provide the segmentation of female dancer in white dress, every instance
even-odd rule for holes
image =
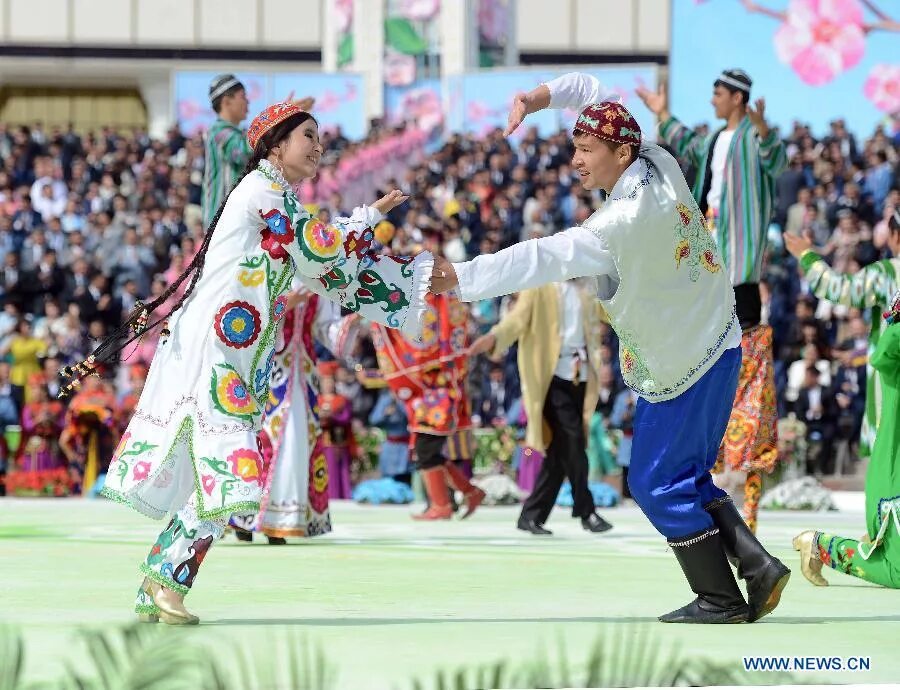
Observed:
[[[356,209],[352,217],[326,225],[307,214],[290,185],[315,175],[322,152],[316,120],[293,103],[271,105],[252,122],[247,135],[253,155],[241,180],[224,202],[189,268],[160,297],[140,308],[84,362],[62,372],[77,379],[63,389],[68,393],[100,363],[113,359],[125,345],[168,317],[139,403],[113,457],[103,494],[156,519],[172,516],[141,568],[145,578],[139,591],[137,610],[143,619],[181,625],[199,622],[182,603],[212,542],[221,536],[230,515],[259,511],[265,474],[257,443],[274,364],[277,327],[286,310],[286,300],[295,272],[309,289],[366,317],[416,336],[434,261],[428,254],[410,258],[383,257],[374,252],[372,227],[405,198],[397,189],[374,204]],[[149,324],[153,312],[189,277],[188,289],[173,311]]]

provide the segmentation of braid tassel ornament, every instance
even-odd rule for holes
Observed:
[[[96,369],[96,362],[94,356],[92,355],[83,361],[75,364],[62,367],[58,375],[65,379],[71,379],[70,382],[60,387],[57,398],[64,399],[79,390],[82,384],[82,379],[90,375],[99,376]]]

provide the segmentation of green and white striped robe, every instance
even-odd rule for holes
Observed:
[[[872,264],[851,275],[838,273],[831,268],[821,256],[812,251],[806,251],[801,258],[801,265],[811,289],[818,298],[849,307],[871,311],[871,330],[869,340],[869,360],[877,345],[880,337],[887,326],[881,314],[890,304],[898,289],[898,277],[900,273],[900,258],[886,259]],[[862,428],[859,453],[861,457],[870,457],[881,414],[882,389],[879,372],[867,363],[866,404]]]
[[[205,134],[205,164],[202,194],[202,215],[204,228],[208,229],[219,206],[236,184],[252,153],[243,130],[219,117]]]

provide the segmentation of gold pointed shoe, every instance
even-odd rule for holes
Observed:
[[[199,625],[200,619],[185,609],[183,602],[183,595],[160,585],[155,582],[150,582],[150,590],[153,601],[160,610],[159,617],[162,622],[171,625]]]
[[[145,577],[139,588],[139,598],[137,608],[138,620],[142,623],[159,623],[158,607],[153,604],[152,594],[150,590],[150,582],[149,578]],[[150,608],[154,611],[146,610]]]
[[[817,533],[812,530],[808,530],[801,533],[794,538],[792,542],[794,549],[800,553],[801,567],[801,571],[808,581],[817,586],[827,586],[829,582],[821,575],[822,563],[818,556]]]

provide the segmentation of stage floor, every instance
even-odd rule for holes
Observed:
[[[187,603],[203,621],[199,628],[167,630],[208,640],[225,656],[238,646],[263,656],[271,641],[290,629],[320,647],[337,672],[337,688],[409,688],[416,677],[431,687],[437,670],[504,660],[515,663],[530,660],[543,648],[552,659],[561,643],[571,663],[582,663],[599,633],[619,638],[647,634],[664,644],[740,667],[745,655],[871,657],[869,672],[794,674],[799,682],[869,683],[900,679],[900,594],[826,569],[831,586],[817,589],[804,580],[789,541],[804,528],[819,528],[849,536],[863,534],[862,494],[846,510],[820,514],[762,512],[761,540],[795,571],[777,611],[757,624],[728,626],[662,625],[655,617],[688,602],[691,596],[673,555],[635,507],[602,511],[616,528],[599,537],[586,532],[559,507],[547,525],[556,532],[552,538],[533,537],[515,529],[516,507],[484,508],[468,522],[416,523],[408,515],[421,506],[366,507],[339,501],[331,507],[335,531],[327,536],[282,547],[239,543],[231,535],[211,549]],[[84,660],[78,627],[103,628],[133,620],[131,605],[140,578],[137,568],[163,525],[105,500],[0,499],[0,622],[11,622],[23,631],[26,643],[25,681],[59,678],[66,658],[80,667]],[[758,683],[766,683],[768,674],[758,672]]]

